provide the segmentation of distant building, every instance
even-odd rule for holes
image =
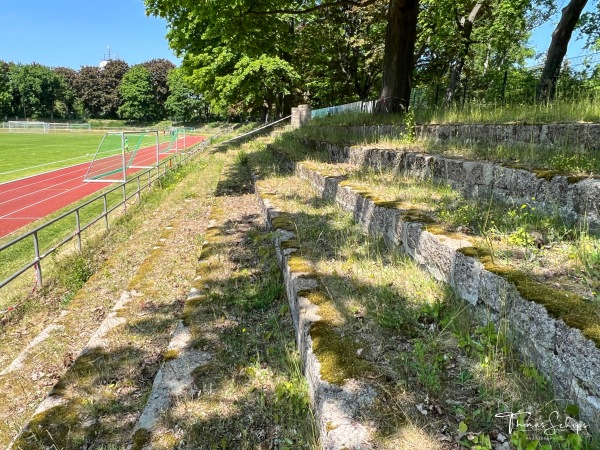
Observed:
[[[100,61],[99,66],[97,66],[101,69],[104,69],[109,62],[113,60],[112,56],[111,58],[111,53],[110,46],[108,46],[108,53],[104,55],[104,59]]]

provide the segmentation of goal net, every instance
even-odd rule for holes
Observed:
[[[9,132],[39,133],[48,133],[49,128],[48,123],[43,122],[21,121],[9,121],[8,126]]]
[[[160,137],[159,152],[162,154],[175,154],[184,151],[186,147],[186,128],[171,128],[171,129],[163,131]]]
[[[136,169],[151,168],[156,167],[160,161],[158,135],[158,131],[146,131],[144,132],[109,132],[105,134],[100,144],[84,178],[85,182],[126,182],[127,175]]]

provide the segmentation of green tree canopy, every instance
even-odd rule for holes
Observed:
[[[169,96],[168,77],[169,73],[176,67],[173,63],[165,59],[153,59],[141,64],[144,67],[150,72],[155,92],[155,97],[157,113],[162,118],[165,114],[165,103]]]
[[[12,103],[13,99],[11,83],[10,84],[9,69],[10,65],[7,62],[0,60],[0,115],[3,117],[7,116],[12,113]]]
[[[60,98],[64,86],[60,77],[51,69],[45,66],[34,63],[29,65],[15,64],[10,66],[9,73],[10,80],[14,90],[17,94],[18,110],[22,113],[25,118],[35,116],[41,116],[53,118],[55,101]]]
[[[210,108],[208,103],[201,94],[197,94],[187,83],[184,72],[181,68],[175,68],[169,72],[167,82],[170,94],[165,103],[166,112],[176,121],[189,122],[200,119],[204,113],[204,119],[208,119]]]
[[[135,65],[124,76],[120,85],[120,93],[122,100],[122,104],[117,111],[121,117],[134,120],[149,120],[158,118],[155,94],[155,89],[150,71],[141,65]]]

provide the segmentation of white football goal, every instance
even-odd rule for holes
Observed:
[[[158,131],[144,131],[140,132],[106,132],[97,150],[84,178],[84,182],[124,182],[132,169],[156,168],[160,161]]]
[[[49,124],[45,122],[21,121],[9,121],[8,126],[9,132],[15,132],[38,133],[48,133],[49,129]]]

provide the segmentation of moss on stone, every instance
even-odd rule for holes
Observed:
[[[346,336],[342,336],[336,328],[326,321],[322,320],[314,323],[311,327],[310,334],[312,341],[312,348],[321,366],[320,372],[322,379],[336,385],[342,385],[346,379],[361,377],[365,375],[371,368],[367,361],[358,357],[357,352],[361,347],[358,343]]]
[[[402,209],[402,207],[405,203],[406,202],[396,200],[392,200],[388,201],[384,200],[382,200],[374,202],[376,206],[389,209]]]
[[[142,450],[150,441],[152,435],[150,431],[143,428],[139,428],[134,434],[132,440],[131,450]]]
[[[572,176],[567,176],[567,182],[570,184],[575,184],[579,182],[591,178],[588,176],[579,175],[581,176],[570,175]]]
[[[343,315],[339,310],[336,305],[326,292],[318,287],[314,289],[299,291],[297,295],[300,297],[306,298],[309,302],[318,307],[318,314],[322,320],[332,325],[338,326],[344,324],[344,319]]]
[[[361,196],[366,199],[373,201],[375,204],[386,201],[378,196],[372,193],[363,187],[359,185],[355,184],[350,181],[346,180],[339,183],[339,187],[340,186],[346,187],[350,189],[355,193]]]
[[[404,211],[401,216],[402,221],[407,222],[416,222],[424,224],[433,224],[437,222],[433,218],[428,211],[422,209],[412,208]]]
[[[181,352],[177,349],[173,349],[166,351],[163,356],[163,361],[166,362],[178,358]]]
[[[547,181],[551,181],[553,178],[562,174],[560,171],[547,169],[529,169],[529,171],[533,172],[536,176],[539,179],[543,179]]]
[[[291,255],[288,259],[288,264],[289,268],[292,273],[300,273],[306,276],[310,276],[315,275],[315,271],[309,261],[302,257],[294,255]]]
[[[83,404],[82,400],[73,400],[65,404],[61,404],[48,409],[33,416],[28,427],[13,444],[13,448],[23,450],[38,450],[41,448],[76,448],[85,443],[88,437],[94,434],[94,427],[89,427],[84,430],[79,427],[81,408]]]
[[[218,238],[219,237],[223,236],[223,232],[222,227],[214,226],[210,226],[212,227],[208,227],[205,233],[205,240],[209,240]]]
[[[296,232],[296,227],[294,223],[291,219],[288,214],[281,214],[271,219],[272,228],[275,230],[283,230],[288,231],[294,233]]]
[[[470,241],[469,236],[459,232],[454,231],[450,231],[448,225],[443,224],[439,223],[434,223],[432,224],[426,224],[425,230],[432,234],[441,236],[445,236],[453,239],[466,241],[464,240]]]
[[[495,264],[489,250],[478,247],[467,247],[457,250],[467,256],[476,258],[482,262],[486,270],[502,277],[515,285],[520,295],[525,299],[543,305],[550,316],[561,320],[570,327],[579,329],[585,337],[591,340],[600,348],[600,308],[577,294],[568,292],[537,281],[525,273],[507,266]]]
[[[469,247],[463,247],[456,250],[466,256],[476,258],[480,260],[487,258],[491,258],[491,254],[490,251],[484,248],[476,246]]]
[[[182,315],[182,321],[185,327],[190,327],[193,322],[193,318],[196,312],[200,308],[200,304],[204,302],[204,297],[198,297],[193,299],[186,302]]]
[[[204,261],[196,267],[196,277],[203,277],[203,278],[210,274],[213,269],[209,263],[208,265],[208,263]]]
[[[295,239],[291,239],[283,241],[282,241],[279,246],[283,249],[297,249],[301,248],[299,242]]]

